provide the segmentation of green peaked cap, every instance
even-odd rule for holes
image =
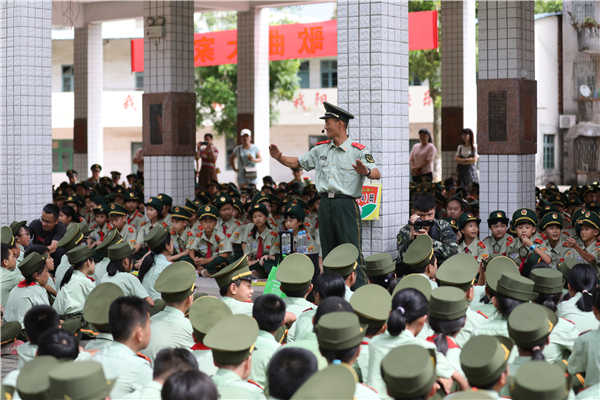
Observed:
[[[63,237],[57,244],[57,246],[63,248],[67,252],[69,251],[78,245],[85,236],[80,232],[80,228],[78,224],[71,224],[67,229]]]
[[[291,398],[291,400],[320,400],[324,399],[333,400],[354,400],[354,393],[356,389],[356,383],[355,376],[350,368],[340,365],[330,365],[324,369],[315,373],[301,385]]]
[[[468,291],[473,285],[478,272],[479,267],[477,262],[473,256],[463,253],[459,253],[450,257],[441,265],[436,273],[436,277],[441,287],[448,286],[459,288],[464,292]]]
[[[115,229],[108,233],[108,235],[104,239],[101,244],[96,247],[96,251],[97,250],[101,251],[104,256],[107,257],[109,253],[109,248],[117,244],[122,243],[122,240],[118,230]]]
[[[357,260],[359,256],[359,251],[353,244],[347,243],[336,246],[323,260],[323,266],[343,277],[350,275],[357,267]]]
[[[169,234],[168,230],[164,227],[160,225],[153,227],[145,236],[144,240],[148,246],[151,250],[157,248],[163,243],[165,239]]]
[[[366,326],[361,326],[358,316],[354,313],[350,312],[332,312],[321,317],[314,329],[318,340],[319,348],[326,350],[347,350],[360,345],[366,332]]]
[[[128,243],[120,242],[108,248],[108,258],[112,261],[116,261],[123,260],[133,255],[136,249],[130,247]]]
[[[554,312],[543,306],[533,303],[523,303],[516,307],[511,313],[508,319],[508,331],[510,336],[520,348],[529,348],[545,344],[548,337],[558,322],[558,318]]]
[[[218,322],[224,318],[233,315],[231,309],[221,300],[212,296],[205,296],[196,300],[192,305],[189,312],[189,318],[194,330],[194,335],[198,341],[202,342],[207,332]]]
[[[471,386],[487,386],[494,383],[499,379],[501,374],[506,371],[507,362],[514,344],[511,339],[499,336],[478,335],[470,338],[468,342],[463,347],[460,357],[461,366]]]
[[[191,213],[186,207],[180,206],[176,206],[172,207],[171,212],[172,217],[175,217],[184,219],[189,220],[191,217]]]
[[[386,383],[388,393],[393,397],[399,399],[404,399],[423,398],[431,389],[437,378],[436,373],[436,365],[435,352],[432,352],[419,345],[403,345],[393,349],[386,355],[381,364],[381,371],[383,379]]]
[[[429,303],[429,316],[439,320],[445,320],[449,321],[458,319],[466,315],[468,305],[465,299],[465,292],[455,287],[446,286],[448,287],[438,287],[432,291]]]
[[[535,285],[533,281],[524,277],[510,273],[503,273],[497,285],[496,292],[500,294],[516,300],[525,301],[535,300],[539,295],[533,291]]]
[[[13,246],[15,242],[15,237],[14,239],[13,233],[10,227],[6,226],[5,226],[1,228],[0,227],[0,232],[1,242],[6,244],[10,246]]]
[[[160,198],[156,197],[150,197],[146,203],[145,202],[145,207],[150,206],[155,209],[161,213],[162,213],[165,203]]]
[[[473,214],[469,212],[464,212],[466,213],[461,214],[457,222],[459,230],[463,229],[469,221],[470,222],[476,222],[478,226],[481,220],[478,218]]]
[[[557,270],[546,268],[536,268],[531,273],[530,278],[535,284],[534,288],[534,292],[541,294],[554,294],[561,293],[564,286],[564,280],[563,276],[561,272]]]
[[[198,219],[201,220],[206,217],[210,217],[214,218],[218,220],[218,219],[220,215],[218,210],[216,206],[210,205],[207,205],[199,207],[198,212],[197,210]]]
[[[421,274],[411,274],[404,277],[396,286],[392,294],[392,298],[401,290],[407,288],[412,288],[417,290],[423,294],[429,302],[430,298],[432,289],[428,278]]]
[[[566,257],[558,266],[558,270],[562,273],[566,280],[568,278],[573,267],[579,263],[575,258],[571,257]]]
[[[14,221],[10,224],[10,228],[12,232],[13,236],[16,236],[21,227],[25,226],[27,222],[28,221]]]
[[[337,119],[343,121],[347,123],[350,119],[354,119],[354,115],[343,109],[339,107],[328,102],[324,102],[323,105],[326,111],[324,115],[320,119],[336,118]]]
[[[49,373],[61,363],[58,360],[51,356],[47,355],[36,357],[25,364],[21,369],[17,380],[16,389],[20,396],[24,400],[35,400],[44,399],[46,393],[50,387]]]
[[[86,246],[77,246],[67,252],[68,261],[72,266],[80,262],[85,261],[93,257],[94,250],[90,249]]]
[[[220,289],[228,286],[232,283],[238,279],[250,280],[251,273],[248,267],[247,256],[246,254],[239,259],[223,268],[212,276],[216,281]]]
[[[550,212],[545,215],[542,218],[540,222],[540,230],[544,230],[549,226],[553,225],[557,225],[561,227],[564,226],[564,219],[562,215],[560,213],[556,212]]]
[[[193,265],[185,261],[178,261],[169,265],[161,272],[154,285],[155,290],[161,293],[161,297],[167,302],[177,302],[182,301],[193,294],[195,286],[195,282],[197,275]]]
[[[378,254],[374,254],[365,258],[365,264],[364,271],[367,276],[380,276],[389,274],[395,271],[396,266],[391,256],[391,254],[387,253],[380,253]]]
[[[111,216],[125,216],[129,215],[129,210],[128,212],[127,208],[120,204],[116,203],[110,203],[108,207],[108,211],[109,211],[108,215]]]
[[[515,263],[509,258],[504,256],[495,256],[488,264],[486,270],[486,281],[488,288],[492,290],[494,294],[496,291],[498,282],[503,274],[507,274],[520,275],[519,270]]]
[[[434,256],[433,246],[433,242],[430,236],[426,235],[421,235],[416,238],[409,246],[404,256],[402,261],[412,269],[419,269],[428,265]]]
[[[157,198],[161,200],[164,204],[168,206],[172,206],[173,202],[173,198],[168,195],[163,193],[159,193],[157,196]]]
[[[48,398],[52,400],[78,400],[103,399],[109,395],[116,381],[106,380],[101,364],[94,361],[73,362],[69,361],[59,365],[49,373],[50,385],[50,389],[48,393]]]
[[[362,286],[354,292],[349,302],[362,325],[368,325],[368,328],[375,328],[383,326],[388,319],[392,301],[392,297],[388,291],[381,286],[372,284]]]
[[[281,284],[281,289],[285,291],[297,291],[302,290],[311,284],[314,273],[314,267],[310,258],[304,254],[298,253],[294,253],[284,258],[277,269],[276,278]]]
[[[204,344],[212,350],[214,360],[218,364],[237,364],[248,358],[251,354],[254,348],[254,344],[258,336],[259,327],[257,323],[253,318],[240,314],[226,317],[217,322],[208,332],[204,338]]]
[[[47,257],[48,259],[48,254],[41,255],[35,252],[33,252],[23,259],[19,265],[19,269],[23,277],[27,278],[35,272],[41,267],[45,264]]]
[[[534,210],[527,208],[521,208],[514,212],[512,217],[512,221],[516,228],[519,223],[526,222],[533,224],[535,226],[537,226],[538,220],[537,215]]]
[[[110,332],[109,319],[109,308],[113,301],[120,297],[124,296],[123,290],[117,285],[109,282],[105,282],[98,285],[91,291],[86,300],[83,310],[83,316],[85,320],[93,324],[96,328],[102,332]]]
[[[545,362],[530,361],[520,366],[512,383],[510,392],[512,400],[528,400],[532,399],[541,400],[564,400],[568,398],[568,392],[567,379],[559,367]]]

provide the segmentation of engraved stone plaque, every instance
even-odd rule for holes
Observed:
[[[489,141],[507,141],[507,91],[496,91],[494,92],[489,92],[488,103],[488,113],[489,135]]]

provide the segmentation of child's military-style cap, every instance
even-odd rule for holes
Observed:
[[[101,363],[90,361],[75,362],[69,361],[61,364],[49,372],[50,387],[48,394],[48,398],[52,400],[62,400],[66,399],[73,400],[103,399],[109,395],[115,383],[115,380],[106,380]]]
[[[336,273],[342,277],[347,277],[357,268],[357,260],[359,256],[359,251],[353,244],[347,243],[336,246],[323,260],[323,266],[329,270]]]
[[[533,291],[535,285],[533,281],[522,276],[509,273],[503,273],[498,282],[496,288],[497,293],[516,300],[526,301],[535,300],[539,295]]]
[[[365,258],[365,266],[364,271],[366,275],[370,277],[387,275],[395,271],[396,266],[390,254],[388,253],[381,253],[377,254],[374,254]]]
[[[233,365],[238,364],[247,359],[252,353],[254,349],[254,344],[258,336],[259,328],[257,322],[252,318],[246,315],[239,314],[226,317],[217,322],[208,332],[204,338],[204,344],[211,349],[215,363]]]
[[[517,210],[513,213],[512,220],[515,227],[519,224],[525,222],[530,223],[537,227],[538,220],[537,216],[534,210],[527,208],[522,208]]]
[[[561,272],[565,279],[569,279],[568,278],[573,267],[579,263],[575,258],[571,257],[566,257],[563,261],[559,263],[558,268],[559,271]]]
[[[22,227],[26,225],[27,221],[14,221],[10,224],[10,228],[13,236],[16,236],[19,231]]]
[[[146,203],[145,204],[146,207],[150,206],[157,210],[157,211],[162,212],[163,208],[165,204],[160,198],[156,197],[150,197]]]
[[[258,203],[259,204],[255,204],[249,209],[248,213],[250,217],[251,218],[252,218],[255,212],[260,212],[268,218],[269,214],[267,208],[264,204]]]
[[[94,164],[90,167],[91,171],[102,171],[102,167],[98,164]]]
[[[389,316],[389,312],[391,308],[392,298],[389,292],[379,285],[364,285],[355,291],[349,301],[355,313],[358,317],[361,325],[367,325],[368,328],[380,328],[385,324]]]
[[[419,269],[425,267],[430,263],[434,256],[433,243],[432,238],[428,235],[421,235],[416,238],[409,246],[403,258],[403,262],[412,269]]]
[[[133,190],[129,189],[130,190],[125,191],[124,196],[124,200],[125,202],[130,201],[139,201],[139,196],[137,192]]]
[[[216,281],[220,289],[221,288],[227,287],[232,283],[239,279],[246,280],[251,280],[250,276],[251,273],[248,267],[247,256],[246,254],[239,259],[233,263],[228,265],[221,270],[211,276],[216,280]]]
[[[190,263],[183,261],[178,261],[171,264],[162,271],[156,281],[154,286],[156,291],[160,292],[162,299],[168,302],[179,302],[184,300],[193,294],[195,286],[195,281],[197,276],[195,268]]]
[[[334,365],[332,364],[322,370],[315,373],[303,383],[290,399],[293,400],[320,400],[324,399],[337,400],[354,400],[354,393],[356,389],[356,380],[355,375],[351,369],[341,365]]]
[[[435,193],[434,191],[434,195],[436,203],[441,204],[442,206],[446,204],[446,197],[442,194],[440,192],[436,191]]]
[[[233,198],[233,207],[238,210],[239,213],[242,214],[244,213],[244,206],[240,199],[238,198]]]
[[[216,207],[220,209],[220,208],[226,204],[228,204],[232,205],[232,200],[230,196],[225,192],[216,192],[215,197],[215,203]]]
[[[599,203],[596,201],[590,201],[592,202],[585,203],[585,208],[596,213],[598,213],[600,210],[600,203]]]
[[[189,210],[184,207],[179,206],[175,206],[171,209],[171,213],[172,217],[180,218],[183,219],[188,220],[191,218],[191,214]]]
[[[205,296],[196,300],[190,308],[189,315],[189,319],[192,325],[195,338],[198,342],[202,343],[206,335],[215,324],[227,317],[233,315],[231,309],[221,300],[212,296]]]
[[[45,254],[41,255],[35,252],[32,252],[19,263],[19,269],[24,278],[26,278],[30,276],[44,265],[49,255]]]
[[[545,230],[548,226],[554,225],[558,225],[560,227],[564,226],[564,219],[563,217],[560,213],[554,212],[550,213],[548,213],[543,216],[540,222],[540,228],[541,230]]]
[[[500,210],[496,210],[496,211],[491,212],[487,221],[490,226],[495,224],[499,222],[501,222],[507,225],[509,224],[509,220],[504,211]]]
[[[135,251],[135,248],[131,248],[128,243],[121,242],[108,248],[108,258],[112,261],[116,261],[123,260],[133,255]]]
[[[220,187],[219,183],[218,181],[213,179],[212,181],[211,179],[207,185],[207,187],[214,186],[218,188]]]
[[[497,382],[502,373],[506,372],[507,362],[514,344],[511,339],[501,336],[494,336],[481,335],[473,337],[464,345],[460,355],[461,366],[465,374],[470,385],[477,387],[485,387]]]
[[[199,207],[200,206],[193,201],[187,198],[186,197],[184,208],[188,210],[191,213],[196,213]]]
[[[197,212],[198,219],[203,220],[201,219],[209,217],[213,219],[218,220],[220,214],[216,206],[211,205],[207,205],[199,208]]]
[[[296,204],[292,204],[286,208],[283,214],[286,219],[288,216],[292,216],[296,218],[300,221],[304,221],[306,214],[304,210],[301,206]]]
[[[437,378],[436,373],[436,359],[435,352],[418,345],[404,345],[392,349],[382,361],[381,366],[381,371],[382,377],[386,384],[387,390],[390,396],[396,399],[409,399],[424,398],[431,389]]]
[[[76,171],[72,169],[68,169],[70,170],[66,171],[66,175],[69,177],[71,177],[75,175],[75,176],[78,175],[77,171]]]
[[[560,271],[548,268],[538,268],[531,271],[530,278],[534,283],[534,292],[540,294],[547,294],[551,295],[561,293],[564,286],[564,280],[563,275]]]
[[[455,287],[465,292],[469,290],[473,285],[479,269],[477,261],[470,255],[463,253],[459,253],[447,259],[439,268],[436,274],[440,287]]]
[[[101,214],[108,216],[108,210],[106,205],[102,204],[101,204],[92,210],[94,214],[94,215]]]
[[[559,367],[548,363],[542,362],[530,361],[520,366],[513,381],[510,385],[510,395],[513,400],[528,400],[532,399],[547,400],[567,400],[569,390],[567,384],[567,379]]]
[[[594,212],[592,211],[586,210],[586,211],[580,219],[578,219],[577,224],[580,225],[586,225],[591,227],[597,230],[600,230],[600,216]]]
[[[54,200],[64,200],[68,197],[66,192],[65,191],[61,189],[57,189],[54,194],[53,197]]]
[[[548,337],[558,322],[558,317],[554,312],[547,308],[538,304],[532,303],[524,303],[517,306],[511,313],[508,318],[508,332],[511,339],[513,339],[517,346],[527,349],[545,344]]]
[[[72,224],[67,228],[66,232],[61,240],[57,244],[57,246],[63,248],[67,252],[79,245],[85,236],[80,232],[80,228],[78,224]]]
[[[468,222],[476,222],[477,225],[479,225],[481,220],[475,216],[471,213],[465,213],[461,214],[458,220],[458,226],[459,230],[463,229],[465,227]]]
[[[80,262],[85,261],[93,257],[94,250],[90,249],[86,246],[78,246],[66,252],[70,265],[74,265]]]
[[[252,196],[252,203],[253,205],[265,201],[270,201],[269,195],[268,193],[264,191],[259,191],[261,192],[258,192]]]
[[[111,203],[108,208],[109,210],[108,216],[125,216],[129,214],[128,210],[123,205],[116,203]]]
[[[509,274],[517,276],[521,276],[519,270],[515,263],[509,258],[504,256],[497,256],[492,259],[488,264],[486,270],[486,282],[488,287],[494,295],[496,293],[498,282],[503,274]]]
[[[163,243],[169,232],[167,229],[162,226],[156,226],[148,232],[145,237],[144,240],[150,249],[154,249]]]
[[[324,102],[323,104],[326,111],[324,115],[320,119],[336,118],[337,119],[347,123],[350,119],[354,119],[354,115],[351,114],[347,111],[328,102]]]
[[[304,254],[298,253],[294,253],[284,258],[277,269],[276,278],[281,284],[281,289],[285,291],[296,291],[303,290],[311,284],[314,273],[314,267],[310,258]]]
[[[446,217],[442,219],[446,221],[447,221],[450,225],[452,229],[455,233],[457,233],[459,229],[458,230],[458,225],[456,220],[451,217]]]
[[[101,244],[96,247],[96,250],[100,251],[106,258],[109,253],[109,247],[117,244],[122,242],[120,235],[116,229],[110,231],[104,239]]]
[[[157,198],[161,200],[166,205],[170,207],[173,203],[173,198],[168,195],[163,193],[159,193],[157,196]]]
[[[428,301],[430,300],[432,288],[428,278],[421,274],[416,273],[405,276],[396,286],[392,294],[392,298],[401,290],[408,288],[412,288],[419,291],[426,297]]]
[[[456,392],[452,393],[452,399],[455,400],[494,400],[496,399],[489,394],[489,392],[472,387],[469,391],[464,391]]]
[[[360,345],[365,334],[367,326],[361,326],[358,316],[354,313],[350,312],[334,312],[322,316],[318,322],[314,329],[317,337],[319,348],[326,350],[332,350],[337,351],[350,349]]]
[[[86,300],[83,310],[83,316],[85,320],[93,324],[98,331],[108,333],[110,332],[109,320],[109,310],[113,301],[118,298],[124,296],[124,292],[117,284],[106,282],[98,285],[91,291]]]
[[[76,224],[79,226],[81,234],[85,237],[87,237],[92,233],[88,226],[85,222],[82,221]]]
[[[8,245],[9,246],[13,246],[15,242],[15,237],[14,239],[13,233],[10,227],[6,226],[5,226],[0,229],[0,238],[1,242]]]
[[[432,291],[429,303],[429,316],[437,319],[438,320],[445,320],[449,321],[458,319],[466,315],[468,305],[465,299],[465,292],[455,287],[438,287]]]
[[[37,357],[25,364],[21,369],[16,382],[16,389],[22,400],[34,400],[45,399],[50,386],[49,373],[61,363],[53,356],[46,355]]]

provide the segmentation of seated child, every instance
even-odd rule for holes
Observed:
[[[490,215],[487,221],[489,227],[492,232],[492,236],[487,237],[482,241],[490,253],[506,256],[506,251],[508,247],[513,241],[513,239],[507,232],[509,221],[504,211],[498,210],[490,213]]]
[[[195,236],[189,228],[188,224],[191,214],[185,207],[175,206],[172,211],[171,224],[171,228],[170,232],[173,244],[173,255],[167,258],[170,261],[185,261],[194,264],[193,259],[189,257],[191,245],[195,242]]]
[[[222,234],[218,234],[215,230],[218,218],[218,211],[216,207],[209,205],[200,207],[198,212],[200,221],[203,228],[203,232],[201,236],[195,239],[195,241],[190,247],[191,252],[190,257],[193,258],[199,274],[205,277],[210,277],[225,266],[226,266],[233,251],[230,243],[226,236]]]
[[[249,209],[249,214],[253,221],[253,226],[244,241],[245,245],[244,253],[248,256],[248,263],[253,275],[258,278],[266,278],[271,270],[276,264],[276,258],[279,252],[279,237],[277,233],[271,229],[267,222],[268,216],[268,209],[262,204],[256,204]]]

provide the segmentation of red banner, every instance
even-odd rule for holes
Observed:
[[[271,26],[269,30],[269,61],[290,59],[324,57],[337,55],[337,20],[328,20],[323,22],[303,24],[292,24]],[[227,30],[214,32],[194,34],[194,66],[198,67],[237,63],[237,30]],[[409,13],[409,50],[433,49],[438,47],[437,16],[437,11],[428,11]],[[131,39],[131,52],[132,72],[142,72],[144,68],[144,39]]]

